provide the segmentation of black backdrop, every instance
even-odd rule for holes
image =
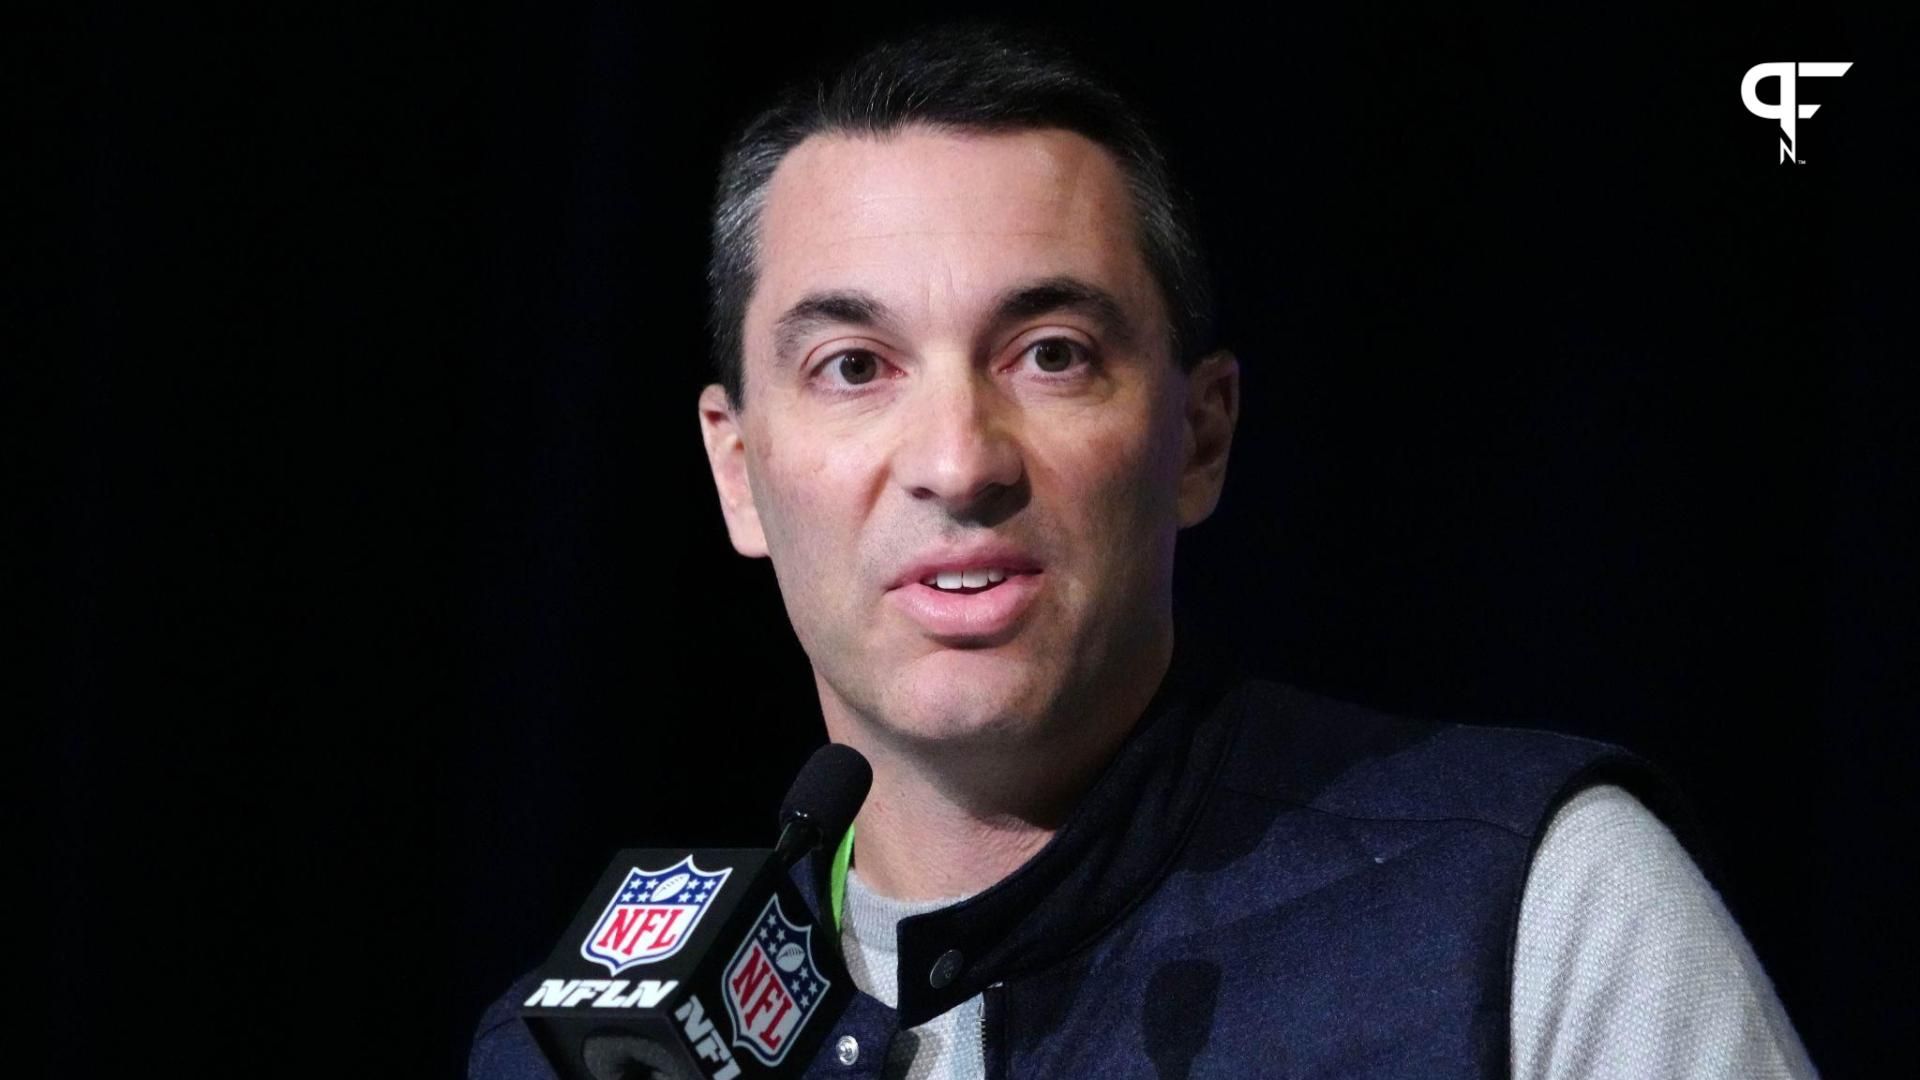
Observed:
[[[16,162],[74,195],[31,257],[69,274],[18,295],[65,328],[28,341],[55,379],[45,518],[53,530],[52,730],[44,934],[53,974],[32,1022],[83,1075],[121,1054],[248,1072],[323,1066],[379,1076],[457,1072],[478,1010],[545,951],[615,846],[764,842],[785,778],[821,734],[810,679],[768,568],[728,547],[696,433],[706,206],[721,138],[779,83],[908,19],[900,14],[723,12],[671,26],[622,3],[571,8],[270,12],[245,20],[107,13],[27,41],[63,61],[51,78],[12,82],[54,137]],[[1911,1005],[1882,985],[1912,958],[1905,873],[1914,695],[1913,400],[1894,388],[1911,352],[1914,24],[1810,4],[1677,15],[1668,4],[1553,16],[1449,6],[1059,18],[1161,121],[1206,213],[1246,398],[1224,505],[1181,543],[1183,611],[1236,628],[1249,666],[1321,691],[1435,717],[1555,728],[1624,742],[1668,766],[1696,801],[1722,862],[1724,887],[1818,1063],[1847,1076],[1890,1053]],[[1802,166],[1776,164],[1774,126],[1740,107],[1741,73],[1768,60],[1852,60],[1845,78],[1803,82]]]

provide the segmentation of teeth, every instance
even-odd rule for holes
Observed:
[[[944,571],[922,580],[922,584],[946,590],[955,590],[963,588],[977,588],[1004,581],[1009,575],[1009,571],[999,568],[986,568],[961,571]]]

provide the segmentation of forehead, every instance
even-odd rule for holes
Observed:
[[[838,288],[871,291],[910,317],[963,319],[975,303],[1020,280],[1062,276],[1078,277],[1113,293],[1149,326],[1160,316],[1158,298],[1139,248],[1133,206],[1124,173],[1110,151],[1079,134],[1053,128],[1002,133],[954,132],[911,126],[882,136],[835,134],[810,136],[791,151],[772,176],[760,226],[756,289],[747,313],[749,348],[766,347],[767,324],[795,298],[813,291]]]

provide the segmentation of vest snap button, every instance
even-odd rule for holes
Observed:
[[[938,958],[930,971],[929,982],[934,989],[943,989],[952,984],[961,972],[964,964],[964,957],[958,949],[949,949]]]
[[[845,1066],[853,1066],[858,1059],[859,1049],[857,1041],[851,1034],[840,1037],[836,1045],[836,1053],[839,1063]]]

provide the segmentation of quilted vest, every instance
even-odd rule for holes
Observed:
[[[1512,948],[1532,851],[1559,803],[1590,783],[1620,783],[1663,818],[1699,857],[1692,819],[1667,780],[1644,761],[1605,743],[1540,731],[1432,723],[1347,704],[1217,666],[1210,650],[1177,647],[1173,665],[1140,723],[1052,841],[1014,874],[965,902],[899,924],[899,1010],[858,992],[803,1073],[806,1077],[877,1078],[897,1034],[983,992],[988,1078],[1183,1077],[1508,1077]],[[472,1058],[473,1077],[550,1077],[514,1011],[518,985],[483,1020]],[[822,898],[829,854],[795,868],[804,894]]]

